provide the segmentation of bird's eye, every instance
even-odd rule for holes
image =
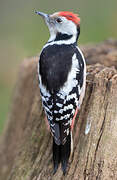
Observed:
[[[60,22],[61,24],[62,20],[61,18],[57,18],[56,20],[59,24]]]

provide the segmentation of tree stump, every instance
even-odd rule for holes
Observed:
[[[67,173],[64,177],[60,167],[55,175],[52,174],[53,169],[52,156],[52,138],[45,125],[43,108],[42,107],[38,84],[37,65],[38,61],[38,57],[34,57],[26,60],[21,65],[14,93],[11,111],[9,115],[8,121],[0,142],[0,179],[3,180],[61,180],[65,179],[68,180],[117,180],[117,69],[116,71],[117,63],[117,41],[110,40],[95,46],[87,46],[82,47],[88,64],[94,64],[87,66],[87,73],[88,71],[87,79],[86,94],[81,108],[77,115],[73,134],[74,144],[74,152],[70,160]],[[86,124],[91,127],[90,131],[86,136],[85,132]],[[103,65],[97,64],[96,63],[99,62]],[[108,67],[106,66],[113,66],[114,67]]]

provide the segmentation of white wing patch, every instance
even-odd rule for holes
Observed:
[[[78,59],[76,58],[76,54],[74,54],[72,58],[72,64],[71,71],[69,72],[67,80],[63,87],[59,90],[63,92],[64,92],[65,95],[69,95],[69,92],[71,92],[74,86],[75,87],[76,87],[78,83],[77,79],[76,78],[76,74],[78,70],[79,72],[78,67],[79,69]]]

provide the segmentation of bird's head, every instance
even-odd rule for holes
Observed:
[[[60,12],[57,12],[51,15],[46,14],[41,12],[35,11],[35,13],[41,16],[42,16],[46,23],[49,29],[50,33],[50,37],[49,41],[54,41],[65,40],[69,40],[71,39],[75,41],[73,42],[76,42],[79,36],[80,32],[80,19],[78,15],[71,12],[64,11]]]

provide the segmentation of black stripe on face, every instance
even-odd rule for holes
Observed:
[[[57,35],[54,41],[64,40],[68,40],[68,39],[72,38],[73,35],[63,34],[59,32],[58,34],[57,32]]]

